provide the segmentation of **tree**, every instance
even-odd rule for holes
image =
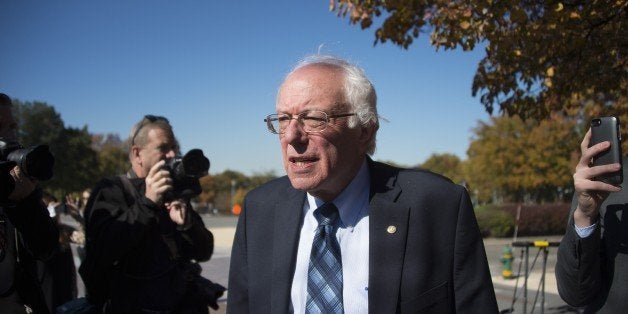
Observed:
[[[206,176],[200,179],[202,192],[198,197],[198,201],[202,203],[212,203],[219,209],[230,209],[231,204],[242,203],[246,193],[255,188],[276,177],[273,171],[260,173],[256,173],[249,177],[239,172],[230,170],[226,170],[219,174]],[[232,194],[233,187],[233,196]]]
[[[113,176],[125,173],[130,167],[129,155],[127,146],[120,138],[117,134],[96,134],[92,136],[92,148],[98,152],[98,167],[99,173],[98,177],[101,178]]]
[[[480,62],[472,83],[472,95],[478,95],[487,112],[491,115],[496,108],[509,115],[517,115],[524,119],[548,119],[553,112],[575,114],[586,103],[626,113],[628,105],[627,84],[628,62],[625,56],[628,52],[628,37],[626,31],[628,24],[628,1],[541,1],[487,0],[483,1],[459,0],[450,1],[434,0],[415,1],[409,0],[330,0],[330,10],[341,16],[348,16],[352,24],[359,23],[363,29],[368,28],[376,21],[384,20],[375,32],[375,44],[390,41],[407,49],[420,34],[430,33],[431,44],[437,48],[472,50],[478,45],[485,47],[486,54]]]
[[[48,188],[56,194],[67,194],[71,192],[80,191],[95,184],[98,177],[98,155],[91,147],[91,137],[85,125],[82,129],[69,127],[63,129],[61,139],[51,149],[55,156],[55,175],[50,184],[46,183],[41,185]]]
[[[579,156],[578,145],[580,138],[576,122],[554,114],[549,120],[545,120],[538,124],[531,120],[524,121],[517,117],[506,117],[492,118],[490,123],[481,122],[474,130],[474,137],[467,152],[468,158],[465,172],[474,193],[480,202],[488,202],[496,198],[502,198],[509,201],[552,201],[568,198],[572,191],[572,175],[576,160]]]
[[[23,146],[31,146],[39,144],[48,144],[53,150],[55,145],[61,139],[64,126],[64,124],[60,116],[54,108],[43,102],[22,102],[18,100],[13,100],[13,108],[18,125],[18,138]]]
[[[41,186],[54,194],[57,198],[62,199],[67,193],[81,190],[94,184],[97,173],[96,171],[98,164],[96,152],[91,147],[91,136],[86,127],[80,128],[66,128],[60,116],[53,107],[44,102],[21,102],[15,99],[13,102],[16,119],[18,123],[18,138],[24,147],[29,147],[41,144],[47,144],[55,158],[55,164],[53,169],[54,175],[50,181],[42,182]]]
[[[456,183],[461,183],[464,179],[463,177],[462,162],[459,157],[453,154],[447,153],[442,154],[433,154],[419,167],[429,170],[447,177]]]

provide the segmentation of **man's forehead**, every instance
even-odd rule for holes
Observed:
[[[147,132],[148,143],[156,143],[160,144],[165,143],[174,143],[175,141],[173,132],[169,130],[159,127],[154,127],[150,129]]]
[[[340,104],[344,102],[344,92],[343,85],[338,81],[339,77],[330,72],[325,69],[314,69],[312,72],[307,69],[302,69],[303,71],[290,75],[282,85],[279,91],[277,99],[277,108],[282,107],[308,104],[314,102],[310,105],[322,105],[326,107],[335,104]],[[323,101],[323,104],[316,104],[317,101]]]

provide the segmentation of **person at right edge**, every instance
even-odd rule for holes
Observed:
[[[625,181],[619,187],[600,181],[594,180],[595,177],[620,170],[620,163],[592,166],[593,157],[610,148],[610,141],[602,142],[589,147],[592,130],[588,130],[581,144],[581,156],[573,176],[574,180],[575,192],[566,233],[559,246],[556,268],[556,276],[559,294],[568,305],[584,308],[584,313],[625,313],[628,309],[628,196],[625,187]],[[623,170],[624,177],[628,178],[625,166]],[[624,158],[623,164],[628,166],[628,159]]]

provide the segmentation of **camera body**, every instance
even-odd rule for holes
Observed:
[[[173,183],[173,189],[165,194],[164,198],[167,202],[176,199],[181,199],[188,200],[200,194],[202,191],[199,181],[200,178],[208,174],[210,164],[209,159],[204,156],[202,150],[198,149],[192,149],[182,157],[178,156],[164,166],[164,169],[169,170]]]
[[[36,179],[40,181],[46,181],[53,177],[54,158],[47,145],[37,145],[27,148],[25,148],[17,142],[0,137],[0,161],[2,174],[0,174],[0,179],[2,186],[0,193],[0,198],[6,199],[12,191],[14,187],[14,183],[12,177],[7,173],[17,164],[25,175]]]

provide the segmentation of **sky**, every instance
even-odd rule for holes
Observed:
[[[327,0],[257,1],[164,1],[160,0],[108,1],[66,0],[62,1],[4,0],[0,4],[0,91],[22,101],[42,101],[54,107],[68,127],[86,127],[90,133],[115,133],[126,139],[131,126],[147,114],[162,115],[170,120],[183,152],[199,147],[211,161],[210,174],[230,169],[250,175],[272,171],[279,175],[284,174],[278,136],[268,132],[263,119],[274,112],[276,92],[284,77],[299,60],[309,55],[319,53],[339,56],[362,67],[375,86],[378,97],[378,112],[388,122],[381,122],[374,159],[412,166],[420,164],[433,154],[452,153],[465,160],[473,128],[490,118],[477,98],[471,96],[472,79],[484,51],[436,51],[429,43],[429,34],[421,35],[407,51],[390,43],[374,45],[374,27],[365,30],[330,11]]]

